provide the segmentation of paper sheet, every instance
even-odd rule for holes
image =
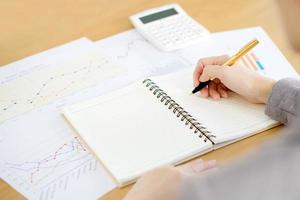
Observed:
[[[115,187],[114,183],[94,157],[80,140],[76,136],[73,131],[61,116],[60,107],[74,101],[89,97],[105,90],[103,86],[97,89],[89,90],[80,90],[82,85],[83,87],[91,84],[84,85],[80,84],[75,88],[52,99],[50,99],[29,109],[23,109],[22,112],[16,112],[16,115],[10,115],[10,119],[3,121],[0,125],[0,173],[2,178],[27,198],[44,200],[49,199],[96,199],[103,195]],[[0,90],[4,90],[3,84],[14,83],[13,90],[19,92],[15,95],[28,94],[28,90],[33,90],[39,87],[39,84],[33,84],[29,87],[24,88],[18,83],[19,79],[38,80],[44,76],[32,76],[39,73],[48,72],[52,70],[61,63],[94,51],[93,44],[85,38],[71,43],[42,53],[0,68],[0,77],[1,83]],[[57,87],[49,87],[50,91],[49,94],[60,87],[65,87],[65,82],[62,81],[55,85]],[[1,107],[5,106],[4,102],[10,96],[1,94]],[[110,80],[101,82],[108,84]],[[23,98],[15,98],[19,102]],[[22,106],[28,106],[24,102]],[[23,93],[22,89],[26,89]],[[80,92],[77,92],[79,87]]]

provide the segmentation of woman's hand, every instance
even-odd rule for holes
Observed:
[[[212,57],[208,58],[200,59],[194,71],[193,78],[195,87],[201,82],[205,82],[213,78],[215,79],[205,88],[201,90],[201,95],[204,97],[212,97],[213,99],[228,98],[228,90],[235,92],[250,101],[254,103],[266,103],[275,81],[269,78],[263,76],[256,72],[251,70],[239,62],[229,68],[220,66],[228,60],[229,56],[220,56],[216,57]]]
[[[217,165],[215,160],[208,161],[204,161],[200,159],[198,159],[183,165],[177,167],[167,166],[158,168],[148,172],[141,177],[134,186],[124,199],[125,200],[174,200],[179,199],[180,193],[180,189],[182,186],[184,178],[188,176],[195,175],[202,173],[207,170],[214,168]]]

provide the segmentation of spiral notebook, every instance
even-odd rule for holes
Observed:
[[[66,118],[115,179],[120,186],[124,185],[133,181],[145,172],[158,166],[166,164],[171,164],[175,165],[220,147],[278,125],[278,122],[272,120],[264,114],[264,106],[249,103],[233,93],[230,94],[230,98],[217,101],[202,98],[197,95],[190,95],[192,88],[191,80],[192,70],[185,70],[172,74],[143,80],[118,91],[81,103],[66,107],[63,112]]]

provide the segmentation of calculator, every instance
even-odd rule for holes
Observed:
[[[130,15],[130,20],[134,26],[148,41],[161,50],[166,51],[170,51],[179,49],[198,42],[204,39],[209,35],[209,31],[203,26],[197,22],[192,18],[177,4],[170,4],[168,5],[144,11],[131,16]]]

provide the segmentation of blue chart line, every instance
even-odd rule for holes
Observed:
[[[90,54],[77,60],[73,60],[62,64],[28,74],[25,76],[18,77],[10,81],[0,84],[0,93],[2,98],[0,98],[0,123],[17,116],[23,114],[48,103],[55,101],[67,96],[83,90],[89,87],[99,84],[104,81],[111,79],[121,74],[124,69],[116,65],[107,59],[95,54]]]
[[[147,42],[142,38],[138,38],[134,39],[130,41],[126,44],[126,48],[124,52],[121,54],[116,56],[117,59],[123,59],[129,57],[130,52],[135,50],[135,46],[139,44],[138,43],[146,44],[145,43]]]
[[[46,132],[40,131],[29,136],[31,137],[17,135],[13,135],[9,138],[11,142],[18,139],[19,141],[15,142],[15,146],[12,146],[8,149],[16,149],[15,153],[9,152],[11,156],[3,156],[0,168],[0,174],[5,181],[14,187],[28,199],[50,200],[63,199],[74,194],[79,195],[74,199],[81,199],[88,194],[96,198],[102,194],[100,192],[112,189],[114,185],[104,171],[92,153],[88,149],[81,139],[75,135],[68,129],[64,128],[53,131]],[[83,187],[89,185],[93,185],[100,188],[99,189]],[[27,144],[19,148],[15,147],[24,142]],[[24,132],[24,135],[28,134]]]

